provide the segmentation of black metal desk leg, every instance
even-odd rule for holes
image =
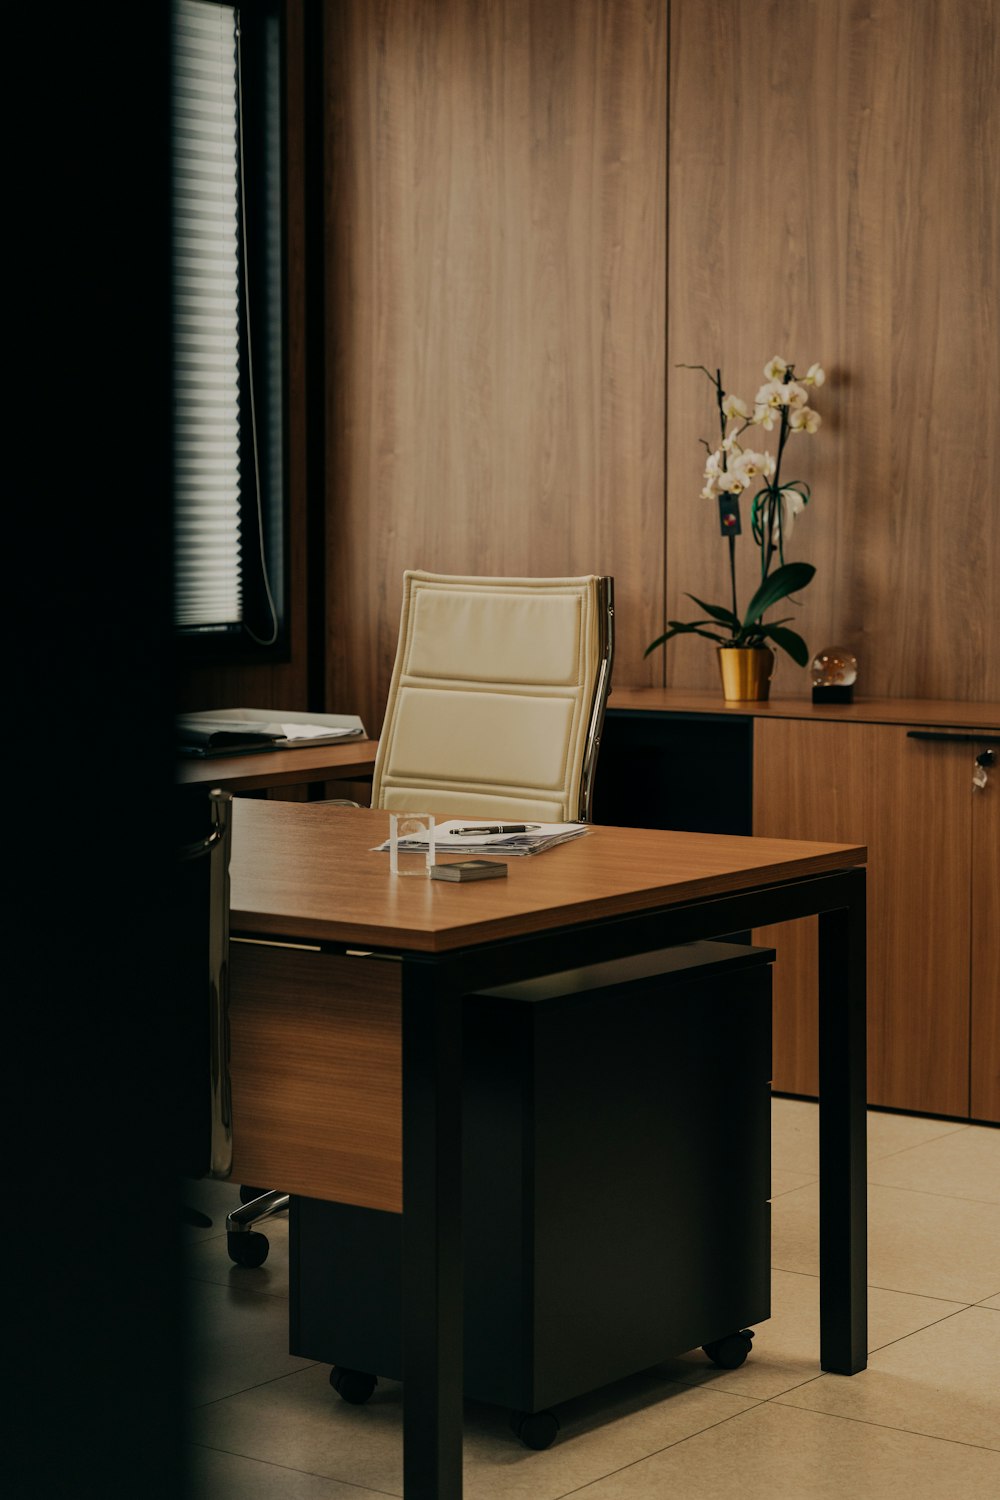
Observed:
[[[819,914],[819,1096],[820,1160],[820,1360],[823,1370],[850,1375],[865,1368],[867,1359],[866,954],[865,870],[850,873],[851,903],[845,908]]]
[[[436,991],[433,966],[404,961],[402,978],[403,1098],[403,1415],[405,1500],[460,1500],[462,1492],[462,1419],[463,1415],[461,1205],[461,997]]]

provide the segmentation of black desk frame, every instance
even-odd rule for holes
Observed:
[[[866,1130],[866,877],[860,867],[600,921],[581,927],[560,928],[435,955],[402,953],[403,1079],[404,1492],[407,1500],[460,1500],[462,1489],[461,1095],[461,1029],[463,996],[483,987],[815,914],[819,917],[820,1196],[820,1364],[824,1371],[850,1375],[864,1369],[867,1358]]]

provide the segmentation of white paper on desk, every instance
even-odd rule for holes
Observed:
[[[476,819],[465,818],[451,820],[435,825],[435,849],[437,855],[452,852],[466,854],[501,854],[518,856],[536,854],[588,832],[588,825],[581,823],[553,823],[529,824],[529,832],[514,834],[468,835],[458,834],[455,830],[475,824]],[[418,852],[427,849],[427,839],[401,839],[399,847]],[[374,852],[387,851],[390,843],[386,839]],[[493,821],[485,818],[484,823]]]
[[[217,741],[220,751],[238,735],[249,743],[257,739],[264,746],[288,748],[316,743],[331,743],[341,739],[365,738],[365,728],[357,715],[311,714],[296,711],[235,708],[226,710],[202,711],[179,715],[177,721],[180,742],[210,750]]]

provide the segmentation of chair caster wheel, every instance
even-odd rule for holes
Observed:
[[[341,1367],[334,1366],[331,1370],[329,1378],[331,1386],[336,1390],[343,1400],[351,1404],[364,1404],[371,1396],[377,1383],[377,1377],[369,1373]]]
[[[703,1352],[718,1366],[725,1369],[735,1369],[742,1365],[750,1352],[754,1335],[752,1330],[743,1330],[704,1345]]]
[[[554,1440],[559,1430],[560,1425],[554,1413],[548,1410],[528,1413],[514,1410],[510,1415],[510,1426],[514,1433],[526,1447],[538,1451],[548,1448]]]
[[[227,1232],[227,1246],[229,1257],[235,1264],[248,1268],[256,1268],[261,1266],[267,1258],[269,1251],[269,1242],[263,1234],[249,1232]]]

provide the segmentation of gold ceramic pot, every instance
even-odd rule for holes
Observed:
[[[768,646],[749,646],[723,647],[719,646],[717,651],[724,698],[727,702],[750,701],[764,701],[768,700],[770,683],[774,668],[774,654]]]

